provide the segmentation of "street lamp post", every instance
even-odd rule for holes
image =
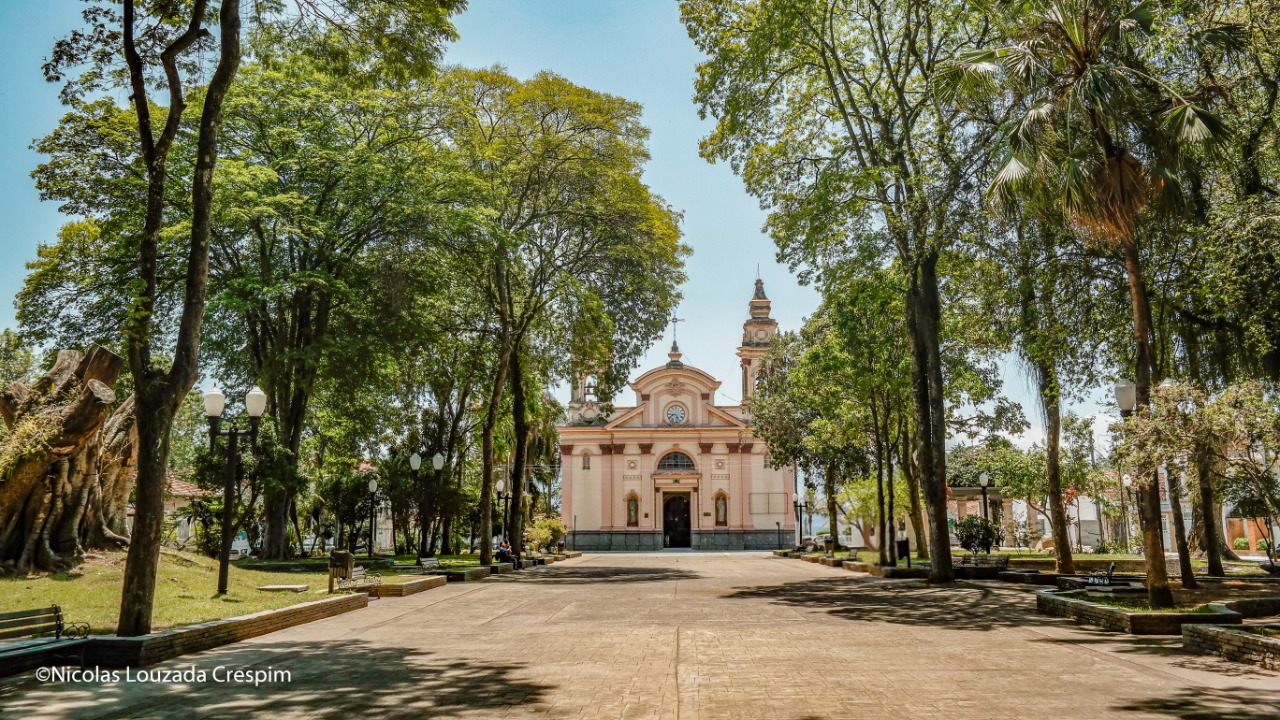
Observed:
[[[990,480],[988,473],[984,471],[980,475],[978,479],[981,488],[983,517],[984,521],[989,519],[987,488],[989,484]]]
[[[411,454],[409,461],[412,484],[417,487],[422,460],[421,455],[416,451]],[[427,549],[427,533],[429,529],[428,518],[420,518],[421,540],[421,549]],[[441,453],[437,452],[432,456],[432,468],[438,472],[444,468],[445,458]],[[426,504],[429,509],[432,505],[433,493],[433,486],[428,486],[427,491]]]
[[[506,532],[508,521],[509,505],[508,503],[511,496],[510,492],[505,492],[506,485],[504,480],[499,479],[495,487],[501,507],[502,516],[501,527],[501,539],[507,540]]]
[[[800,496],[794,492],[792,497],[797,526],[796,548],[801,549],[803,541],[804,523],[804,518],[805,512],[808,507],[806,503],[800,501]]]
[[[1116,401],[1122,420],[1122,427],[1133,412],[1137,402],[1136,385],[1128,380],[1119,380],[1115,386],[1114,392]],[[1122,504],[1124,500],[1124,495],[1131,489],[1133,480],[1130,474],[1124,474],[1122,478]],[[1126,550],[1131,550],[1131,534],[1129,530],[1127,511],[1122,506],[1126,536]],[[1138,515],[1140,529],[1142,522],[1142,512],[1135,492],[1132,498],[1132,504]]]
[[[238,459],[238,438],[242,435],[250,436],[252,449],[256,450],[260,419],[265,409],[267,398],[264,392],[255,385],[245,396],[245,406],[250,425],[248,429],[235,427],[235,420],[229,421],[227,429],[220,429],[220,423],[226,404],[226,395],[215,386],[205,394],[203,403],[209,425],[210,449],[214,448],[218,437],[224,437],[227,441],[227,464],[223,492],[223,506],[221,522],[221,543],[219,561],[218,594],[225,595],[228,591],[230,551],[233,540],[233,521],[232,517],[237,483]]]
[[[1123,487],[1121,495],[1122,507],[1122,514],[1124,518],[1125,540],[1126,551],[1131,551],[1132,544],[1131,543],[1132,538],[1130,528],[1128,512],[1122,505],[1127,495],[1133,494],[1129,497],[1131,506],[1137,511],[1138,507],[1138,500],[1136,491],[1133,487],[1133,479],[1131,475],[1127,473],[1122,476],[1122,485]],[[1141,521],[1141,516],[1139,513],[1139,525]]]
[[[378,484],[376,478],[370,478],[368,485],[368,489],[370,493],[370,523],[369,534],[368,555],[369,559],[373,557],[376,534],[375,524],[376,520],[377,494]]]

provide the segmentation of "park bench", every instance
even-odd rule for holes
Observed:
[[[438,558],[432,557],[419,557],[417,563],[396,563],[392,565],[392,569],[399,574],[431,574],[440,572],[442,568],[441,564]]]
[[[1114,579],[1113,577],[1116,564],[1113,560],[1109,565],[1108,569],[1104,574],[1100,571],[1095,571],[1085,579],[1087,585],[1100,586],[1109,586],[1113,584]]]
[[[18,656],[39,652],[43,653],[54,647],[66,644],[77,644],[88,636],[90,628],[86,623],[66,622],[58,605],[48,607],[0,614],[0,640],[13,641],[0,644],[0,666],[9,665],[18,667]],[[51,633],[53,637],[44,637]]]
[[[964,567],[987,568],[994,568],[1001,571],[1008,570],[1009,556],[1004,554],[999,555],[981,554],[969,554],[962,557],[960,565]]]
[[[375,573],[370,573],[362,566],[356,566],[351,572],[349,577],[341,577],[337,579],[338,583],[338,588],[342,590],[359,590],[374,586],[380,585],[382,578]]]

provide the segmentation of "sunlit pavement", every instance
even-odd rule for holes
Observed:
[[[995,584],[935,589],[916,581],[881,581],[822,566],[750,553],[593,554],[544,568],[370,603],[370,608],[162,664],[148,670],[194,668],[212,676],[214,669],[285,670],[290,679],[258,685],[207,680],[188,684],[129,682],[40,683],[31,675],[0,682],[0,718],[154,718],[257,717],[287,718],[430,717],[489,718],[949,718],[1225,718],[1229,720],[1280,718],[1280,676],[1250,666],[1180,654],[1177,639],[1138,639],[1087,630],[1036,614],[1031,593]]]

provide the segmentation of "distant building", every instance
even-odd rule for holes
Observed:
[[[675,341],[665,365],[647,371],[630,383],[636,402],[603,416],[595,398],[590,397],[587,377],[579,380],[568,408],[569,422],[559,428],[562,456],[562,519],[569,531],[566,542],[569,548],[585,550],[655,550],[665,548],[727,549],[769,549],[793,546],[795,528],[791,497],[796,485],[795,467],[772,469],[767,448],[752,432],[750,405],[761,360],[778,328],[761,280],[757,280],[738,353],[741,369],[741,405],[717,405],[715,395],[721,383],[706,372],[685,364]]]

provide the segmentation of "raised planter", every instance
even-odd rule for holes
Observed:
[[[368,588],[369,595],[379,597],[400,597],[414,594],[445,585],[449,581],[443,576],[427,576],[402,583],[385,583]]]
[[[790,554],[794,551],[781,549],[772,550],[772,554],[776,557],[780,557],[785,558],[790,556]]]
[[[891,579],[919,579],[928,577],[929,566],[914,566],[909,568],[904,566],[882,566],[875,564],[850,561],[844,561],[842,564],[845,569],[850,571],[866,573],[876,577],[881,577]]]
[[[514,563],[494,563],[489,566],[491,574],[495,575],[513,572],[515,568]]]
[[[1010,558],[1009,563],[1009,569],[1034,569],[1043,571],[1056,571],[1056,561],[1052,558]],[[1086,555],[1074,555],[1073,560],[1074,569],[1078,573],[1106,572],[1113,560],[1093,559]],[[1125,574],[1145,574],[1147,569],[1143,559],[1115,560],[1115,572]],[[1174,573],[1178,572],[1178,566],[1177,559],[1167,561],[1167,567]]]
[[[1130,611],[1085,600],[1087,590],[1063,591],[1042,590],[1037,592],[1037,608],[1040,613],[1053,616],[1072,618],[1078,623],[1096,626],[1108,630],[1138,635],[1179,635],[1184,624],[1240,624],[1243,616],[1221,604],[1208,604],[1214,612],[1152,612]]]
[[[1050,572],[1043,573],[1036,570],[1007,570],[1001,571],[998,575],[998,579],[1002,581],[1019,584],[1023,584],[1057,586],[1057,574]]]
[[[570,559],[577,558],[582,556],[582,552],[578,551],[567,551],[563,554]]]
[[[819,554],[809,554],[807,555],[802,555],[801,559],[807,562],[814,563],[820,563],[823,556]]]
[[[491,576],[491,570],[487,565],[457,570],[449,570],[442,573],[449,583],[460,582],[472,582],[482,580]]]
[[[93,637],[86,641],[82,662],[85,667],[96,666],[116,668],[148,666],[182,655],[202,651],[366,607],[370,597],[361,592],[328,598],[275,610],[270,610],[244,616],[187,626],[139,637]]]
[[[1184,650],[1191,653],[1216,655],[1228,660],[1255,664],[1269,670],[1280,670],[1280,625],[1258,625],[1231,627],[1201,624],[1185,624],[1181,629]],[[1266,636],[1265,631],[1272,631],[1276,636]]]
[[[838,568],[841,567],[844,561],[842,558],[828,557],[821,557],[818,562],[823,565],[829,567],[834,567]]]

